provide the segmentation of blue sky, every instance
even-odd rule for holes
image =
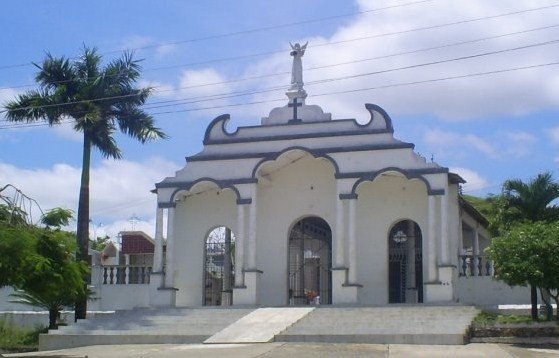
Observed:
[[[139,217],[135,227],[153,233],[155,195],[148,193],[155,183],[184,166],[184,157],[200,150],[203,133],[208,123],[218,114],[232,113],[231,127],[256,123],[274,107],[284,105],[284,93],[289,81],[289,42],[310,42],[303,61],[308,104],[317,104],[336,118],[368,119],[363,103],[377,103],[392,116],[396,138],[416,144],[416,151],[455,171],[468,180],[464,191],[476,195],[499,192],[501,183],[508,178],[528,179],[545,169],[556,173],[559,162],[559,65],[547,65],[559,61],[559,2],[549,0],[504,2],[477,0],[446,0],[273,1],[125,1],[111,2],[29,1],[4,3],[0,18],[2,37],[0,48],[0,104],[33,87],[35,70],[29,63],[41,61],[47,51],[57,56],[77,56],[83,44],[97,47],[107,60],[120,55],[123,49],[134,49],[144,68],[141,84],[156,87],[150,106],[159,126],[171,136],[168,140],[142,145],[120,135],[118,139],[125,157],[120,161],[105,160],[95,153],[92,170],[92,232],[113,235],[131,227],[130,216]],[[76,208],[81,154],[81,137],[68,127],[1,128],[7,124],[0,118],[0,184],[11,183],[39,201],[44,209],[56,206]],[[156,108],[158,102],[194,98],[199,102]],[[210,97],[217,94],[230,95],[218,99]],[[478,73],[506,71],[483,76]],[[259,92],[243,96],[237,94],[252,91]],[[540,66],[519,71],[514,68]],[[451,80],[432,80],[462,76]],[[313,83],[325,79],[334,79],[323,83]],[[364,75],[378,70],[384,73]]]

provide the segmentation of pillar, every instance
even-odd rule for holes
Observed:
[[[167,235],[166,257],[165,280],[165,287],[174,287],[174,239],[175,241],[174,232],[174,226],[175,208],[171,206],[168,210]]]
[[[156,213],[155,236],[154,260],[153,267],[153,272],[162,272],[163,268],[163,208],[158,207]]]
[[[353,200],[349,200],[348,207],[349,205],[348,216],[348,242],[349,246],[348,250],[349,262],[349,267],[348,280],[350,284],[355,284],[357,281],[357,274],[356,270],[357,266],[357,254],[355,226],[355,217],[356,199],[351,199]]]
[[[429,194],[428,199],[428,229],[427,250],[428,256],[427,263],[427,282],[435,282],[437,279],[437,273],[436,246],[436,242],[437,238],[436,231],[436,207],[435,196]]]
[[[240,203],[237,207],[237,231],[235,251],[235,286],[240,287],[244,286],[243,270],[245,266],[245,208],[246,206]]]
[[[476,277],[479,273],[478,263],[479,251],[479,229],[477,224],[474,230],[473,246],[472,267],[472,275]]]
[[[341,268],[345,266],[345,262],[344,255],[345,255],[344,248],[344,230],[345,226],[344,221],[344,208],[345,210],[344,200],[338,199],[336,201],[336,220],[335,243],[335,250],[336,254],[335,259],[335,268]]]
[[[440,243],[439,264],[447,266],[450,264],[449,259],[449,233],[448,210],[449,205],[448,200],[448,194],[439,196],[441,212],[440,215],[440,226],[441,230],[440,239]],[[445,191],[448,193],[448,190]]]
[[[257,253],[256,246],[257,217],[257,205],[256,196],[257,190],[255,185],[253,189],[252,197],[252,201],[250,205],[249,212],[249,220],[248,243],[248,252],[247,269],[252,270],[256,270],[256,257]]]

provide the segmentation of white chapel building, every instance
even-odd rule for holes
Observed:
[[[150,306],[197,306],[211,304],[278,306],[314,304],[347,304],[380,305],[395,303],[460,302],[457,284],[459,276],[487,273],[492,269],[477,257],[488,243],[487,225],[482,216],[460,198],[459,186],[464,180],[444,167],[429,161],[414,152],[414,144],[395,139],[392,118],[380,107],[371,103],[364,106],[371,116],[367,123],[361,124],[354,119],[334,119],[319,106],[306,104],[307,94],[303,87],[301,58],[306,48],[296,43],[291,54],[293,61],[292,79],[285,106],[272,109],[259,125],[227,130],[229,115],[219,116],[210,123],[203,138],[204,150],[187,158],[186,167],[156,184],[157,212],[154,263],[150,286]],[[167,215],[167,236],[163,237],[163,215]],[[215,236],[218,227],[226,234]]]

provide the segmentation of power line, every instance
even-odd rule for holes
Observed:
[[[403,30],[359,37],[344,40],[327,42],[320,44],[308,46],[309,48],[320,47],[335,45],[357,41],[390,36],[434,29],[474,22],[497,18],[553,8],[559,6],[559,4],[527,9],[482,17],[463,20],[435,25],[419,27]],[[252,54],[230,57],[220,58],[202,61],[167,66],[163,66],[144,69],[145,72],[164,70],[179,68],[190,67],[205,64],[233,61],[237,60],[264,56],[279,53],[284,53],[286,49],[277,50]],[[0,87],[0,90],[21,88],[35,86],[35,84],[27,84],[23,85]],[[535,29],[532,31],[555,27],[559,25],[553,25]],[[63,80],[61,81],[53,81],[53,83],[64,83],[71,80]],[[98,76],[86,79],[95,79],[100,77]],[[114,77],[120,74],[115,74]],[[517,33],[523,33],[522,31]]]
[[[399,87],[438,82],[475,77],[504,73],[508,72],[538,68],[559,65],[559,61],[547,63],[525,66],[482,72],[473,73],[462,75],[443,77],[432,79],[417,81],[405,82],[379,86],[346,90],[310,95],[308,97],[318,97],[351,93],[375,90]],[[201,111],[206,110],[227,108],[251,105],[276,102],[285,101],[285,98],[279,98],[277,99],[256,101],[250,102],[213,106],[185,109],[179,110],[155,112],[149,114],[153,116],[157,115]],[[23,125],[13,124],[15,125],[8,125],[0,126],[0,130],[5,129],[13,129],[22,128]],[[49,123],[34,123],[33,126],[45,126]]]
[[[268,26],[219,34],[170,42],[159,43],[154,45],[150,45],[107,51],[102,54],[108,54],[126,51],[142,50],[161,47],[162,46],[177,45],[189,43],[198,42],[241,35],[264,31],[268,31],[278,29],[295,26],[313,23],[326,21],[363,14],[377,12],[397,8],[420,4],[435,1],[433,0],[422,0],[366,10],[351,13],[311,19],[288,23]],[[0,70],[21,67],[30,66],[31,62],[18,64],[0,66]]]
[[[397,71],[434,65],[439,64],[452,62],[498,54],[526,49],[530,48],[558,43],[558,39],[506,49],[493,51],[435,61],[383,70],[352,75],[325,79],[307,82],[308,86],[330,82],[350,79]],[[144,109],[150,109],[180,105],[207,101],[262,93],[274,91],[287,87],[285,86],[267,88],[259,90],[220,94],[197,97],[180,100],[172,100],[177,103],[170,104],[169,101],[161,101],[164,103],[169,103],[164,105],[152,106],[158,102],[152,102],[150,107],[148,104]],[[128,95],[105,97],[95,99],[48,104],[49,105],[23,107],[17,110],[32,110],[36,109],[58,107],[84,103],[100,102],[105,100],[134,97],[137,94],[130,94]],[[191,102],[181,102],[186,100]],[[0,112],[8,112],[5,110]]]

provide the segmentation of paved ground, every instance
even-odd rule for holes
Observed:
[[[259,357],[265,358],[286,357],[292,358],[301,357],[309,358],[340,357],[389,357],[393,358],[426,357],[432,358],[443,357],[462,358],[479,357],[498,358],[503,357],[550,358],[559,357],[559,346],[550,346],[530,347],[499,344],[472,344],[461,346],[434,346],[400,345],[359,344],[301,343],[268,343],[266,344],[204,345],[200,344],[184,345],[120,345],[92,346],[60,350],[56,351],[5,355],[5,357],[30,357],[101,358],[178,357],[215,357],[225,358],[240,357],[244,358]]]

